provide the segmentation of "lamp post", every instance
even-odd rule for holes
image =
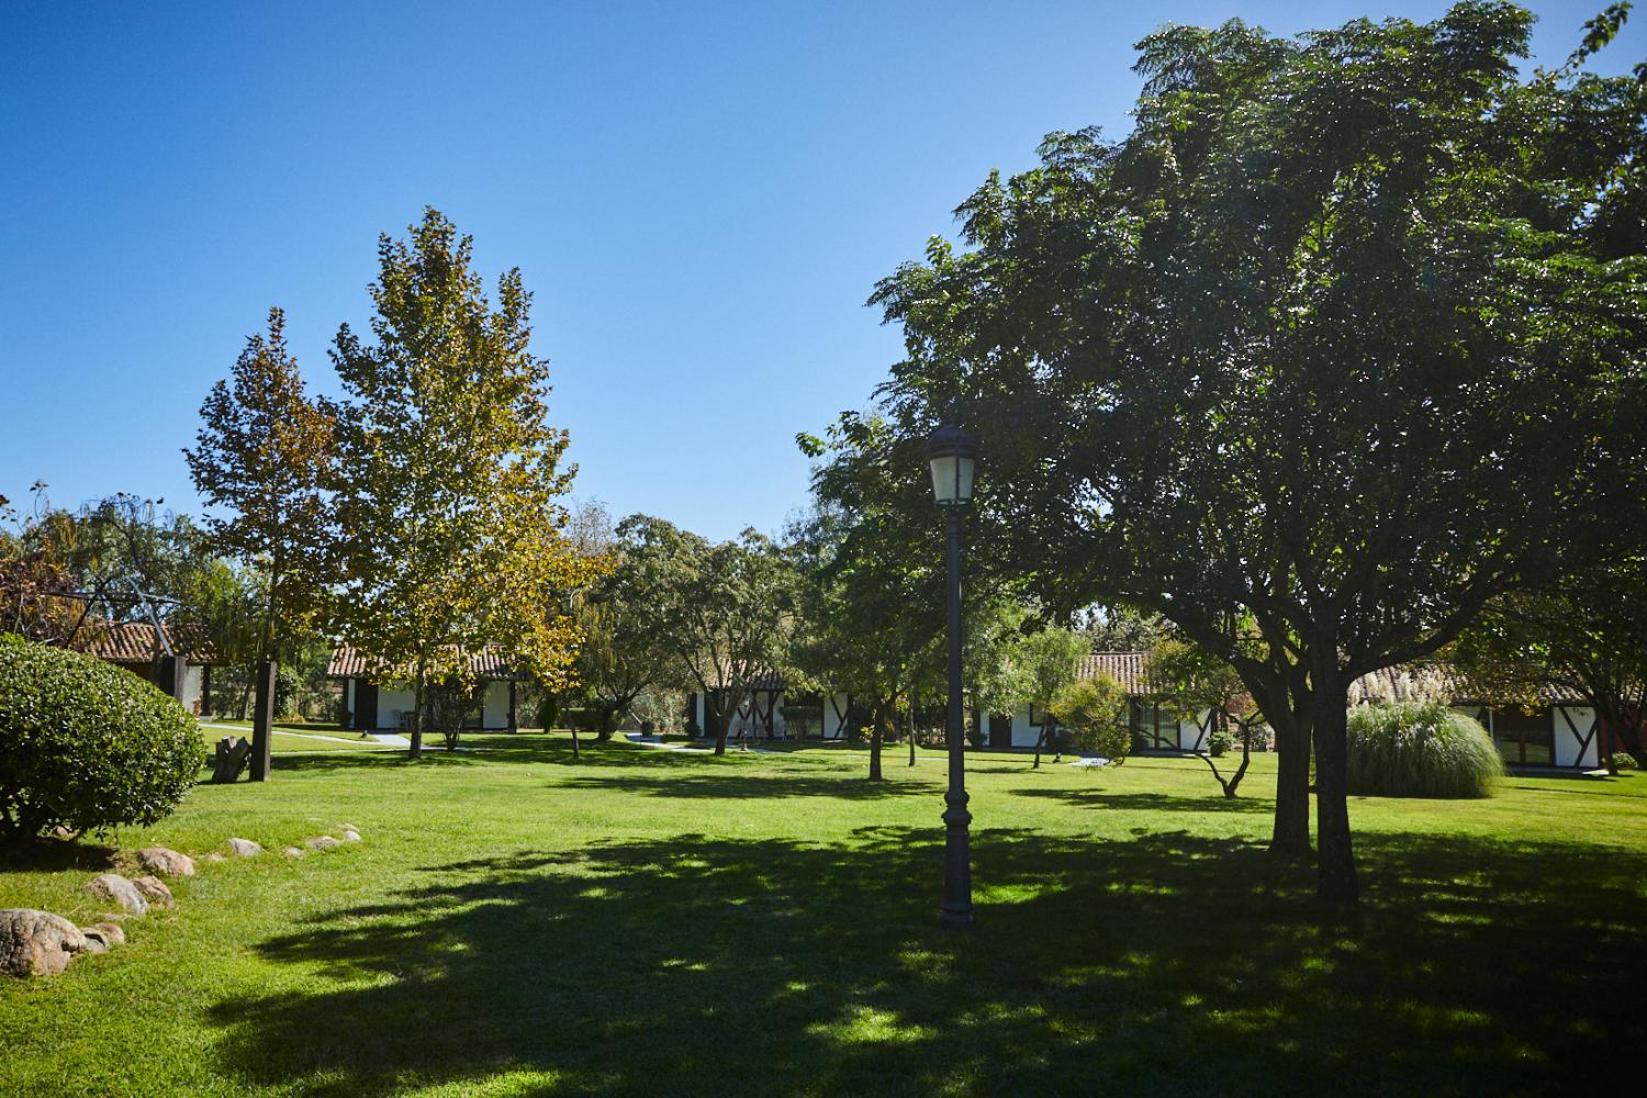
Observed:
[[[943,819],[946,826],[945,889],[940,911],[940,924],[946,927],[962,928],[973,926],[970,879],[969,825],[971,820],[964,780],[964,723],[962,689],[961,526],[963,511],[972,498],[978,439],[956,425],[940,426],[929,438],[927,450],[936,502],[945,515],[947,528],[949,677],[947,736],[949,775]]]

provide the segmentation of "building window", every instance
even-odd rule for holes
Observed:
[[[1177,717],[1158,704],[1133,700],[1131,704],[1131,729],[1138,746],[1144,749],[1169,750],[1180,750]]]
[[[1553,765],[1553,710],[1548,707],[1530,713],[1511,707],[1492,710],[1489,715],[1494,741],[1508,763],[1523,765]]]

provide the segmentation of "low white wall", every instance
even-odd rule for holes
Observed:
[[[410,689],[393,689],[379,687],[378,698],[376,727],[380,729],[393,730],[400,728],[402,713],[412,713],[414,706],[414,695]]]
[[[1600,765],[1598,735],[1592,735],[1596,721],[1595,711],[1589,707],[1555,706],[1552,715],[1554,739],[1554,761],[1557,766],[1593,769]]]
[[[509,704],[509,683],[505,681],[490,681],[486,685],[483,697],[482,718],[482,728],[499,730],[508,728]]]
[[[843,692],[824,698],[823,706],[822,733],[824,739],[842,739],[844,718],[849,706],[849,695]]]

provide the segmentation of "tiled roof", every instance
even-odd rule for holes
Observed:
[[[1447,701],[1459,697],[1460,686],[1441,668],[1432,664],[1414,664],[1383,669],[1361,677],[1351,685],[1348,701],[1352,704],[1437,700]],[[1099,652],[1085,657],[1079,674],[1082,679],[1092,678],[1101,672],[1115,679],[1131,695],[1145,698],[1160,691],[1149,679],[1147,652]]]
[[[768,668],[755,670],[744,683],[745,689],[757,691],[781,691],[785,689],[785,682],[783,674],[779,671]]]
[[[1151,692],[1147,674],[1148,652],[1096,652],[1084,657],[1078,673],[1079,678],[1085,680],[1095,678],[1102,674],[1114,679],[1131,696],[1146,696]]]
[[[340,678],[371,677],[384,673],[383,665],[351,645],[338,645],[333,650],[327,668],[327,677]],[[468,653],[469,671],[474,678],[500,680],[520,677],[508,664],[504,650],[499,645],[487,645],[476,651]]]
[[[1350,705],[1407,702],[1425,702],[1433,700],[1448,702],[1461,697],[1461,687],[1441,668],[1432,664],[1413,664],[1385,668],[1363,676],[1351,683],[1348,700]]]
[[[155,627],[149,623],[93,621],[83,624],[75,636],[73,646],[76,650],[116,663],[147,663],[157,655],[164,655],[164,648],[156,643]],[[185,627],[165,629],[164,635],[176,652],[180,645],[189,662],[204,664],[216,662],[216,655],[200,629]]]

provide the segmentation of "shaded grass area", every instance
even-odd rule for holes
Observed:
[[[1500,798],[1482,802],[1354,801],[1370,902],[1349,912],[1317,904],[1309,867],[1274,863],[1262,850],[1270,804],[1262,795],[1227,803],[1196,760],[1142,759],[1099,773],[979,756],[972,774],[978,930],[945,935],[934,924],[941,874],[941,757],[931,752],[877,786],[862,780],[863,753],[838,749],[714,758],[607,744],[575,766],[561,737],[503,737],[498,751],[433,755],[424,764],[369,754],[280,758],[271,784],[197,789],[177,818],[147,832],[115,835],[118,849],[154,840],[197,851],[231,833],[278,843],[347,819],[364,827],[368,842],[323,856],[227,863],[179,884],[180,908],[132,925],[132,944],[53,980],[0,986],[0,1092],[41,1093],[1173,1093],[1527,1093],[1620,1088],[1647,958],[1639,939],[1647,866],[1647,786],[1634,776],[1586,783],[1518,777]],[[28,892],[73,899],[91,864],[21,866],[0,875],[0,907]],[[1248,782],[1256,795],[1273,789],[1273,761],[1260,760]]]

